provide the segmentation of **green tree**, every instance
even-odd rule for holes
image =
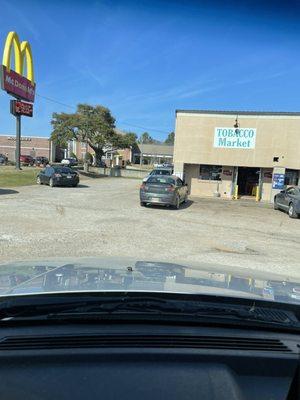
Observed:
[[[132,146],[136,143],[137,139],[137,135],[135,133],[131,132],[127,132],[127,133],[119,135],[118,140],[116,140],[115,145],[115,147],[122,148],[128,148]]]
[[[139,140],[137,141],[141,144],[147,144],[156,143],[156,141],[152,138],[148,132],[145,132],[141,134]]]
[[[169,133],[164,143],[167,144],[174,144],[175,134],[176,133],[172,132],[170,133]]]
[[[134,144],[137,138],[134,133],[120,134],[115,131],[115,119],[111,114],[109,109],[100,105],[94,106],[86,104],[78,104],[76,112],[71,114],[63,113],[54,113],[51,122],[53,129],[51,136],[51,140],[55,143],[66,147],[68,141],[74,139],[85,142],[94,150],[96,159],[97,161],[101,161],[105,147],[120,148],[125,148]]]

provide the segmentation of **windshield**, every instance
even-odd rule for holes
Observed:
[[[149,178],[147,181],[148,184],[167,184],[171,185],[175,184],[175,183],[174,179],[170,178],[164,178],[156,176]]]
[[[300,303],[300,166],[299,55],[300,31],[298,3],[270,2],[148,1],[129,0],[60,2],[41,3],[30,0],[26,2],[4,2],[1,10],[0,41],[1,54],[0,215],[0,295],[72,291],[138,290],[248,297],[283,303]]]

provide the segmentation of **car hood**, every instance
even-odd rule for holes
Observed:
[[[240,268],[208,264],[190,265],[192,264],[163,262],[155,260],[140,260],[125,258],[59,258],[53,259],[9,263],[0,265],[0,296],[15,295],[22,295],[40,293],[107,291],[131,291],[164,292],[194,294],[201,294],[263,299],[273,301],[290,302],[300,304],[300,281],[283,276]]]

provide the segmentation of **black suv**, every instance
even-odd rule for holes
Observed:
[[[34,163],[36,166],[40,166],[42,165],[46,166],[49,162],[48,158],[47,157],[39,156],[35,158]]]
[[[8,160],[7,156],[3,155],[5,154],[0,154],[0,164],[7,164]]]

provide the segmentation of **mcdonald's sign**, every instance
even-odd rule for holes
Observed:
[[[29,117],[32,117],[33,115],[33,104],[17,100],[12,100],[11,99],[10,104],[11,113],[16,116],[18,115],[22,116],[21,115]]]
[[[16,98],[26,100],[30,102],[34,102],[35,92],[35,87],[33,61],[30,44],[26,41],[20,43],[19,38],[16,32],[9,32],[5,43],[3,55],[3,61],[1,67],[1,88]],[[14,51],[15,70],[11,70],[11,57],[12,47]],[[26,60],[27,72],[27,77],[23,75],[25,63]]]

